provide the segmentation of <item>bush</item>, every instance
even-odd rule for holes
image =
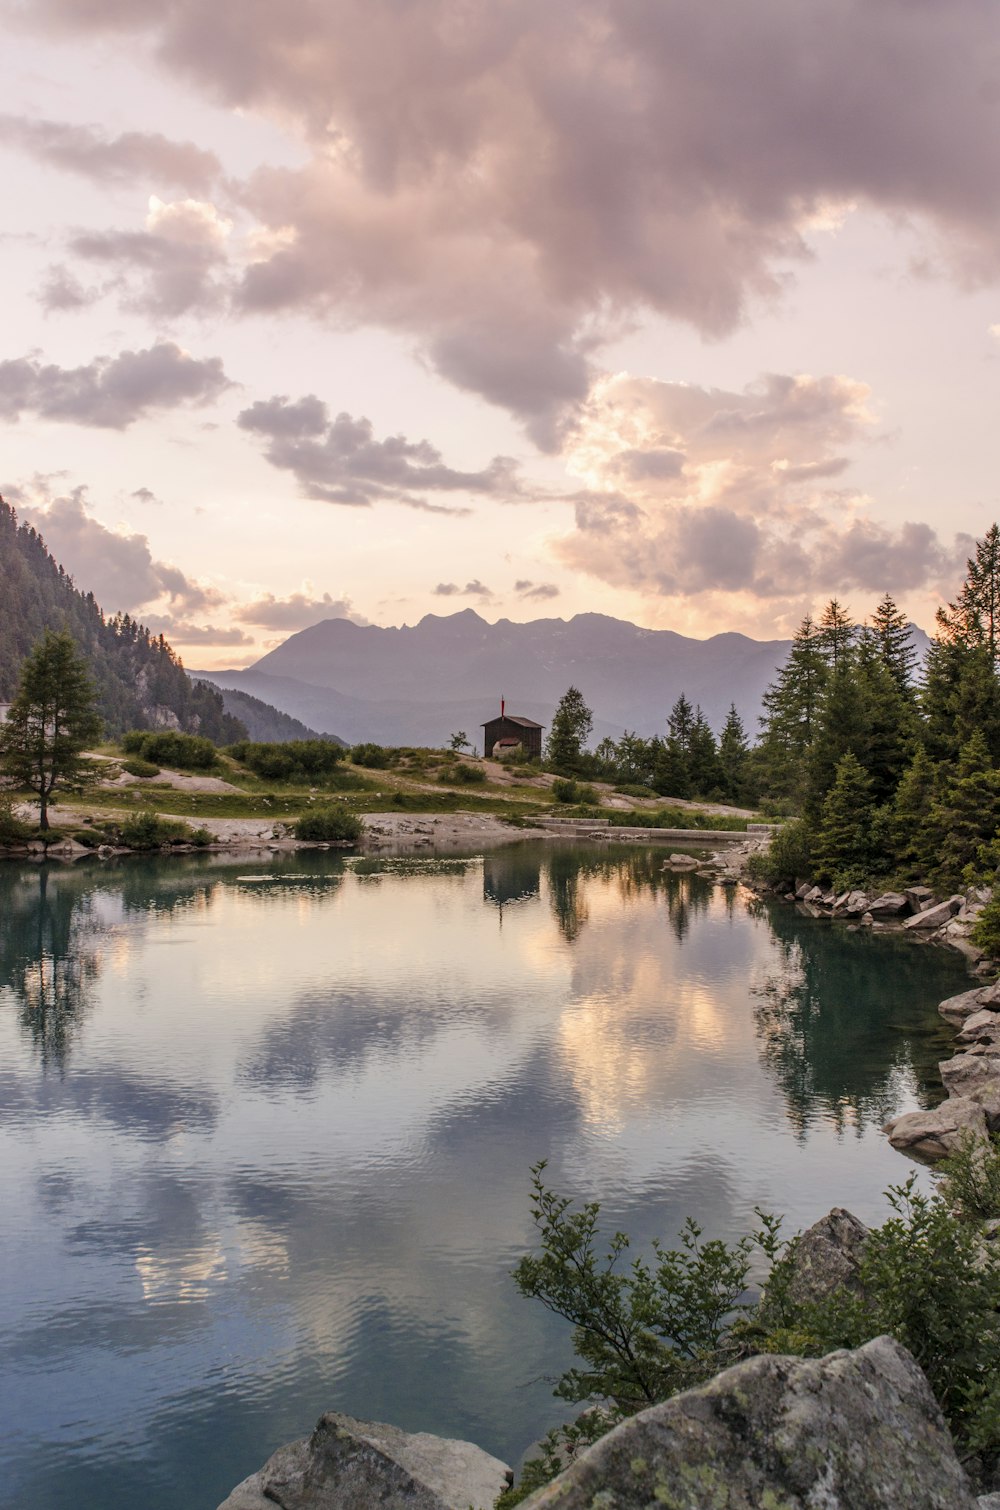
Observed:
[[[768,848],[760,854],[751,857],[747,870],[753,879],[776,885],[782,883],[794,884],[797,880],[810,876],[811,852],[811,835],[805,820],[799,819],[785,824],[772,835]]]
[[[969,1146],[951,1161],[941,1189],[930,1197],[916,1190],[915,1177],[886,1193],[893,1213],[863,1244],[857,1287],[844,1287],[822,1302],[801,1300],[791,1283],[796,1247],[781,1242],[780,1221],[759,1211],[760,1229],[734,1244],[702,1240],[701,1230],[689,1219],[677,1250],[653,1244],[653,1262],[638,1257],[625,1266],[629,1238],[620,1231],[604,1242],[598,1235],[599,1205],[593,1201],[576,1208],[543,1185],[544,1162],[534,1167],[532,1203],[540,1250],[521,1259],[513,1272],[517,1288],[574,1324],[573,1346],[584,1367],[571,1368],[558,1379],[555,1394],[565,1400],[605,1400],[610,1406],[604,1426],[714,1375],[721,1367],[755,1353],[787,1352],[814,1357],[888,1333],[909,1349],[920,1364],[969,1466],[989,1473],[1000,1455],[1000,1255],[982,1237],[969,1209],[991,1210],[1000,1193],[1000,1151]],[[521,1482],[535,1488],[559,1470],[559,1432],[542,1457],[533,1460]],[[754,1254],[762,1256],[768,1276],[763,1304],[747,1293]],[[522,1497],[520,1485],[508,1503]]]
[[[556,802],[563,804],[583,804],[598,805],[598,796],[591,786],[580,783],[571,778],[557,778],[552,785],[551,791]]]
[[[0,846],[14,845],[24,843],[34,830],[31,825],[21,820],[15,815],[13,799],[8,796],[0,795]]]
[[[970,935],[972,943],[992,959],[1000,959],[1000,887],[994,887],[993,895],[983,908],[975,922]]]
[[[462,784],[469,785],[486,783],[486,772],[482,767],[469,765],[465,763],[457,763],[452,769],[440,772],[438,780],[446,784]]]
[[[359,817],[343,806],[332,805],[325,807],[319,807],[301,816],[293,826],[293,834],[296,839],[315,842],[358,841],[363,833],[363,825]]]
[[[351,749],[351,760],[354,764],[373,769],[387,769],[393,762],[391,751],[377,744],[368,742],[358,744]]]
[[[244,765],[256,775],[267,780],[314,780],[331,774],[343,759],[346,751],[330,740],[314,739],[270,743],[241,741],[229,747],[227,753],[239,763]]]
[[[145,812],[128,817],[114,829],[114,843],[138,851],[149,851],[175,845],[191,845],[202,847],[212,842],[212,835],[204,828],[194,829],[181,820],[163,818],[153,813]]]
[[[71,837],[75,842],[88,849],[95,849],[108,842],[108,837],[103,831],[91,827],[79,829],[72,832]]]
[[[122,770],[133,777],[146,779],[154,777],[160,773],[160,767],[154,763],[137,757],[132,757],[122,762]]]
[[[219,763],[216,747],[206,738],[171,730],[149,731],[134,730],[125,734],[122,739],[122,746],[127,754],[139,756],[146,761],[171,768],[201,770],[211,769]]]
[[[614,787],[615,793],[639,799],[645,799],[654,798],[658,795],[653,788],[642,784],[619,784]]]

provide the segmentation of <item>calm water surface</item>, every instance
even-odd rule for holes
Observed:
[[[744,1232],[757,1204],[785,1211],[794,1230],[841,1202],[871,1221],[885,1212],[881,1191],[910,1172],[877,1131],[893,1111],[940,1099],[935,1067],[949,1041],[933,1007],[966,980],[952,956],[762,908],[696,877],[665,875],[660,852],[520,846],[484,858],[374,861],[318,853],[256,861],[210,858],[0,869],[0,1469],[6,1503],[45,1510],[209,1510],[278,1444],[305,1433],[326,1408],[472,1439],[509,1460],[561,1414],[545,1380],[570,1362],[566,1327],[515,1293],[508,1271],[530,1242],[529,1166],[544,1156],[557,1189],[602,1200],[609,1220],[645,1240],[674,1235],[689,1212],[714,1236]]]

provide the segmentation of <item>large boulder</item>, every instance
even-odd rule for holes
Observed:
[[[964,903],[964,898],[957,893],[945,901],[930,907],[906,919],[903,925],[907,930],[933,930],[944,926],[960,910]]]
[[[905,895],[897,892],[889,892],[876,897],[870,904],[868,910],[875,919],[901,916],[909,911],[909,903]]]
[[[984,1044],[1000,1043],[1000,1013],[990,1008],[983,1008],[967,1017],[960,1032],[956,1035],[959,1042]]]
[[[934,1162],[955,1153],[969,1135],[986,1139],[988,1129],[986,1113],[979,1101],[965,1097],[951,1096],[935,1109],[905,1113],[887,1122],[883,1128],[894,1148],[918,1158]]]
[[[410,1434],[383,1423],[363,1422],[336,1412],[323,1414],[310,1438],[279,1449],[258,1472],[239,1484],[218,1510],[311,1510],[433,1510],[489,1510],[511,1479],[508,1466],[471,1443],[438,1437],[427,1433]]]
[[[884,1336],[853,1352],[836,1352],[816,1361],[774,1355],[757,1357],[728,1370],[710,1382],[629,1419],[597,1443],[558,1478],[525,1501],[525,1510],[636,1510],[649,1505],[661,1510],[908,1510],[976,1510],[976,1502],[928,1383],[907,1350]]]
[[[797,1303],[818,1303],[845,1289],[856,1293],[860,1292],[860,1265],[869,1229],[847,1209],[836,1207],[798,1237],[791,1255],[788,1293],[791,1300]]]
[[[951,1022],[961,1023],[988,1005],[986,998],[988,988],[977,987],[946,999],[939,1004],[937,1012]]]
[[[995,1045],[988,1045],[994,1052],[985,1052],[981,1049],[961,1053],[939,1065],[944,1086],[950,1098],[964,1098],[978,1103],[983,1107],[991,1131],[1000,1127],[1000,1054]]]

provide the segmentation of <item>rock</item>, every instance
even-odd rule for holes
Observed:
[[[934,903],[934,895],[930,888],[923,886],[913,886],[905,889],[904,894],[913,912],[918,913]]]
[[[850,916],[859,916],[869,909],[870,898],[866,892],[856,889],[849,894],[845,907],[846,913]]]
[[[973,1042],[986,1043],[1000,1042],[1000,1014],[990,1009],[983,1009],[973,1013],[965,1019],[964,1026],[957,1036],[958,1042],[969,1043]]]
[[[823,890],[819,885],[815,885],[808,889],[802,900],[814,904],[821,902],[823,894]]]
[[[673,868],[697,869],[701,862],[694,857],[678,853],[674,853],[669,856],[666,863]]]
[[[817,1303],[825,1300],[840,1289],[860,1293],[860,1264],[869,1229],[847,1209],[836,1207],[818,1221],[797,1239],[791,1257],[791,1274],[788,1284],[789,1297],[796,1303]],[[766,1291],[762,1301],[766,1308]]]
[[[836,904],[837,898],[836,893],[832,891],[828,891],[821,897],[821,904],[825,907],[832,907]]]
[[[991,1131],[1000,1127],[1000,1057],[996,1054],[964,1052],[941,1064],[940,1069],[943,1083],[951,1098],[967,1099],[982,1105]]]
[[[949,1021],[961,1023],[988,1004],[984,999],[988,991],[981,986],[942,1001],[938,1008],[939,1013]]]
[[[102,844],[98,846],[96,853],[101,858],[109,858],[113,856],[114,852],[112,846],[106,844]]]
[[[1000,1510],[1000,1492],[995,1492],[978,1498],[976,1502],[977,1510]]]
[[[361,1422],[335,1411],[322,1415],[310,1439],[279,1449],[258,1472],[238,1485],[219,1510],[300,1510],[424,1510],[491,1510],[496,1497],[510,1482],[510,1468],[475,1445],[423,1433],[411,1434],[382,1423]]]
[[[813,888],[811,882],[804,882],[797,887],[794,894],[796,900],[801,901],[805,900],[807,896]]]
[[[985,1008],[989,1008],[1000,1011],[1000,981],[980,989],[979,998],[980,1004]]]
[[[569,1469],[524,1502],[526,1510],[632,1510],[651,1505],[660,1510],[896,1510],[976,1510],[976,1502],[928,1383],[909,1353],[891,1338],[881,1337],[852,1352],[836,1352],[816,1361],[775,1355],[756,1357],[724,1372],[708,1384],[645,1411],[623,1423],[588,1450]]]
[[[899,916],[909,911],[909,902],[904,894],[896,892],[889,892],[876,897],[870,904],[868,910],[874,918],[882,918]]]
[[[935,1109],[905,1113],[887,1122],[882,1129],[895,1149],[933,1162],[956,1152],[967,1134],[983,1138],[987,1136],[987,1121],[985,1109],[976,1099],[951,1096]]]
[[[834,901],[834,910],[839,911],[845,907],[852,892],[848,891],[839,894]]]
[[[958,895],[954,895],[945,901],[924,910],[905,920],[903,927],[910,930],[928,930],[940,927],[949,921],[962,906],[963,898]]]

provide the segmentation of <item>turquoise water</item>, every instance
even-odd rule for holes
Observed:
[[[565,1326],[515,1293],[508,1271],[530,1242],[529,1166],[544,1156],[557,1189],[602,1200],[608,1220],[640,1240],[674,1235],[689,1212],[713,1235],[741,1234],[758,1204],[785,1211],[794,1230],[837,1203],[878,1220],[885,1186],[910,1172],[877,1131],[890,1113],[940,1098],[935,1069],[949,1041],[933,1007],[966,980],[953,956],[758,906],[696,877],[665,874],[658,852],[519,845],[484,858],[378,861],[315,853],[238,862],[218,857],[0,869],[0,1477],[7,1502],[39,1510],[211,1510],[237,1481],[329,1408],[474,1440],[510,1461],[561,1413],[547,1380],[571,1361]]]

